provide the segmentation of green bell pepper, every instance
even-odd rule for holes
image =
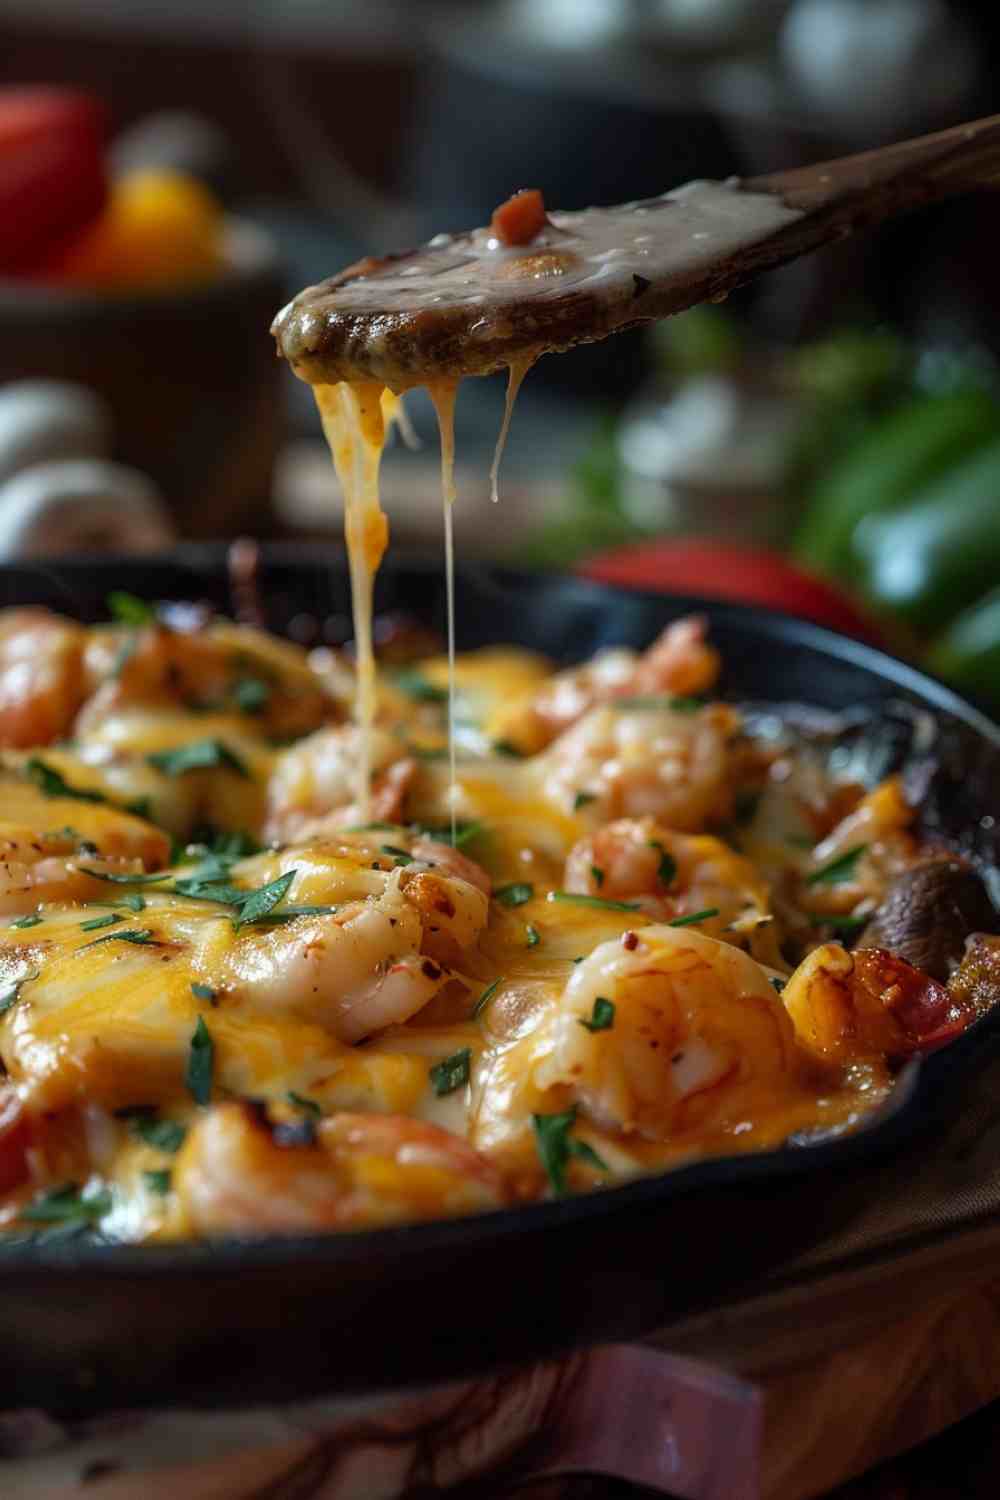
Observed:
[[[907,502],[916,488],[947,472],[956,462],[1000,435],[1000,404],[982,390],[967,389],[942,395],[920,396],[897,408],[865,431],[839,458],[835,458],[818,485],[805,520],[794,542],[794,552],[806,566],[853,581],[854,555],[852,540],[856,529],[865,517],[887,512]]]
[[[1000,575],[1000,440],[995,440],[923,487],[905,503],[885,513],[868,515],[855,529],[852,546],[855,584],[876,609],[896,616],[923,637],[941,632],[958,613],[991,591]]]
[[[960,614],[931,648],[926,661],[930,669],[964,691],[995,707],[1000,705],[1000,586]]]

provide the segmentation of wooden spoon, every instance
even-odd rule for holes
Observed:
[[[311,384],[370,379],[399,391],[425,383],[525,366],[542,353],[596,340],[621,329],[673,314],[704,300],[717,300],[766,269],[903,212],[1000,181],[1000,115],[899,144],[813,166],[723,183],[692,183],[651,199],[614,207],[550,213],[530,243],[510,245],[489,228],[436,237],[419,250],[361,261],[299,295],[277,317],[272,327],[281,353]]]

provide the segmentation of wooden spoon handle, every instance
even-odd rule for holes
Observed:
[[[745,179],[741,184],[746,189],[778,194],[790,207],[824,218],[841,220],[848,232],[866,227],[892,215],[974,189],[1000,184],[1000,114],[936,133],[828,162]]]

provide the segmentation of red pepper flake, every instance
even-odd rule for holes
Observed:
[[[490,226],[493,235],[504,244],[510,246],[526,245],[536,237],[546,223],[546,213],[542,194],[539,189],[525,189],[516,193],[494,210]]]

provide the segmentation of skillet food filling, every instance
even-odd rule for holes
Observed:
[[[734,707],[712,696],[721,662],[699,618],[679,619],[642,653],[613,648],[568,671],[521,649],[491,648],[456,657],[451,705],[447,654],[376,665],[367,742],[352,716],[354,669],[339,652],[312,653],[230,621],[117,596],[113,623],[89,628],[36,609],[0,615],[0,1058],[0,1219],[8,1236],[93,1234],[124,1242],[354,1229],[471,1212],[605,1187],[707,1156],[752,1151],[857,1127],[887,1096],[902,1060],[949,1042],[996,999],[1000,949],[992,907],[974,869],[922,839],[898,778],[867,788],[834,775],[823,747],[788,728],[755,737]],[[448,766],[450,706],[456,765]]]

